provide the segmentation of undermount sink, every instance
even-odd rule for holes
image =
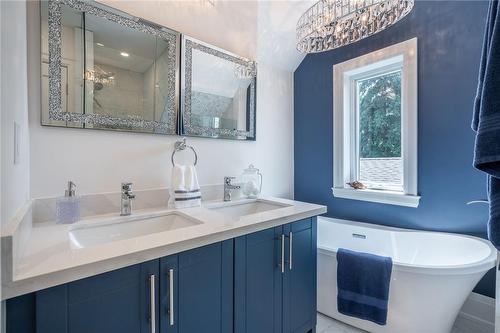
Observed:
[[[78,248],[82,248],[94,245],[107,243],[120,240],[143,236],[160,232],[175,230],[201,224],[201,222],[176,212],[172,212],[159,216],[139,217],[128,220],[114,220],[96,225],[91,225],[83,226],[70,230],[70,238],[74,246]]]
[[[208,208],[233,217],[240,217],[282,208],[290,206],[288,205],[266,201],[256,200],[258,201],[244,202],[230,202],[213,206]]]

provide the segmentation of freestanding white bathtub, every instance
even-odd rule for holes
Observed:
[[[464,302],[474,287],[487,271],[495,266],[496,250],[488,242],[478,238],[445,233],[417,231],[379,226],[369,224],[319,217],[318,225],[318,311],[326,315],[370,332],[399,333],[449,333]],[[338,247],[390,257],[394,260],[390,288],[387,325],[382,326],[363,320],[341,314],[337,310],[337,286],[336,273],[337,267],[336,254]]]

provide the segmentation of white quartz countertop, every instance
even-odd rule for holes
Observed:
[[[221,204],[220,202],[205,202],[199,207],[175,210],[169,209],[151,209],[134,211],[132,216],[120,218],[119,223],[125,223],[132,219],[143,218],[176,212],[200,223],[194,225],[172,230],[158,232],[136,237],[83,247],[78,247],[71,239],[71,231],[77,228],[99,225],[118,218],[118,214],[112,214],[90,217],[70,225],[61,225],[53,222],[35,223],[30,227],[29,234],[20,241],[15,239],[17,234],[13,233],[11,245],[13,254],[11,260],[3,260],[2,298],[5,299],[128,266],[243,235],[325,213],[325,206],[277,198],[264,198],[258,200],[284,205],[276,209],[264,211],[238,217],[227,215],[215,209],[209,209]],[[3,259],[5,259],[6,248],[9,244],[2,244]],[[252,202],[248,199],[235,201],[234,204]],[[13,266],[5,268],[5,264]]]

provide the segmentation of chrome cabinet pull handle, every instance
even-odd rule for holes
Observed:
[[[289,270],[292,270],[293,266],[292,262],[293,256],[293,234],[290,230],[289,235]]]
[[[156,333],[156,324],[155,303],[155,275],[150,275],[149,281],[150,283],[150,317],[151,322],[150,325],[151,329],[151,333]]]
[[[169,318],[169,322],[170,326],[174,326],[174,269],[169,269],[169,312],[168,310]]]
[[[281,271],[282,275],[285,271],[285,236],[283,233],[281,236]]]

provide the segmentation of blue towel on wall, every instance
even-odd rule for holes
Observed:
[[[344,249],[339,249],[337,253],[337,282],[338,292],[337,299],[338,311],[343,314],[371,321],[380,325],[386,325],[390,283],[392,267],[392,259],[388,257],[384,257],[366,253],[356,252]]]
[[[477,92],[474,105],[474,111],[472,123],[472,128],[476,133],[474,157],[474,167],[488,174],[488,182],[487,189],[490,208],[488,227],[488,237],[495,247],[500,250],[500,14],[498,1],[490,1],[481,58]]]

